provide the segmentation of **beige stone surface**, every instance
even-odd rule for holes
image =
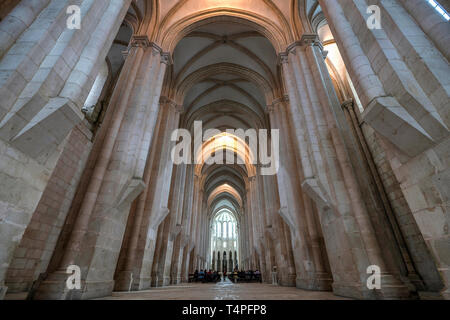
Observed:
[[[259,300],[348,300],[348,299],[335,296],[331,293],[327,292],[314,292],[287,287],[269,285],[267,284],[243,284],[219,283],[217,284],[184,284],[176,286],[157,288],[153,288],[150,290],[138,292],[124,293],[114,293],[109,297],[103,298],[103,300],[252,300],[250,301]]]
[[[381,30],[367,27],[367,1],[335,0],[276,1],[206,0],[123,0],[109,1],[25,0],[5,2],[0,11],[0,246],[0,298],[25,292],[35,299],[92,299],[106,296],[115,299],[187,299],[334,299],[337,295],[361,299],[413,299],[419,297],[450,298],[450,134],[449,24],[425,1],[410,0],[375,1],[383,18]],[[265,175],[266,165],[237,146],[251,147],[251,138],[234,146],[226,129],[267,130],[270,143],[280,138],[279,170],[272,176]],[[196,269],[209,269],[213,266],[221,271],[231,271],[236,263],[240,269],[260,269],[264,284],[185,284]],[[174,130],[193,133],[202,122],[202,133],[211,132],[222,142],[211,154],[211,141],[196,139],[189,153],[196,163],[176,165],[171,161]],[[237,229],[232,242],[227,231],[218,238],[213,221],[223,211],[231,215]],[[67,266],[80,266],[82,290],[66,289]],[[67,5],[80,5],[81,30],[67,28]],[[368,266],[381,268],[381,289],[372,291],[367,285]],[[210,161],[230,157],[241,162],[228,164]],[[279,286],[270,286],[275,269]],[[213,241],[219,241],[223,248],[216,252]]]

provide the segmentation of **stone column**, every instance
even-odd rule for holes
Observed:
[[[50,4],[50,0],[38,0],[36,1],[20,1],[7,17],[0,22],[0,58],[3,56],[25,30],[30,27],[33,22],[42,11],[45,8]]]
[[[173,250],[169,261],[164,266],[165,269],[163,273],[165,278],[169,278],[169,282],[173,284],[177,284],[177,275],[180,261],[181,237],[183,213],[183,208],[185,197],[186,169],[185,165],[175,166],[176,173],[174,182],[172,188],[171,203],[169,207],[172,213],[170,216],[171,221],[170,230],[171,236],[173,239]]]
[[[448,45],[446,45],[450,40],[450,27],[447,21],[433,8],[426,2],[419,0],[398,0],[401,4],[414,19],[414,22],[418,24],[423,31],[432,40],[434,44],[442,53],[450,62],[450,49]],[[391,13],[387,12],[390,16],[395,17],[391,14],[396,14],[401,13],[403,19],[408,19],[408,24],[404,24],[410,28],[413,22],[406,17],[402,11],[402,9],[397,7],[396,10]],[[450,5],[447,1],[446,11],[450,10]],[[441,6],[445,4],[445,0],[440,2]],[[414,26],[415,29],[418,26]]]
[[[178,197],[178,194],[174,194],[175,202],[172,202],[171,210],[173,210],[166,218],[161,241],[162,241],[160,249],[158,253],[157,266],[156,273],[158,277],[158,281],[157,286],[165,286],[170,284],[170,269],[174,240],[177,234],[181,230],[177,230],[178,211],[176,207],[177,203],[182,202]],[[160,161],[165,161],[166,169],[164,176],[165,184],[156,184],[160,189],[162,186],[161,195],[161,202],[160,207],[163,208],[169,207],[169,196],[171,183],[172,179],[173,163],[170,158],[170,154],[174,144],[167,141],[163,146],[164,156],[167,151],[167,156]],[[166,130],[166,137],[170,137],[173,131],[178,127],[180,114],[181,109],[175,104],[169,101],[165,107],[170,109],[170,116],[173,117],[171,124]],[[178,178],[174,187],[176,188],[181,185],[181,181]]]
[[[53,274],[41,285],[36,298],[83,299],[107,295],[111,293],[114,284],[113,277],[131,204],[145,187],[142,152],[148,149],[151,142],[146,135],[154,129],[158,105],[153,103],[160,94],[165,68],[160,52],[150,49],[148,41],[134,41],[112,98],[111,103],[116,104],[115,115],[106,135],[105,140],[70,238],[60,265],[60,271]],[[67,291],[64,287],[65,267],[72,264],[78,264],[82,269],[83,289],[79,291]],[[60,280],[62,285],[57,288],[51,284]]]
[[[248,194],[250,211],[249,209],[251,225],[251,229],[250,229],[252,241],[251,250],[252,260],[251,269],[255,270],[256,268],[258,256],[254,253],[260,251],[258,237],[259,239],[258,225],[258,221],[260,217],[258,217],[259,213],[259,204],[256,196],[257,190],[256,176],[250,176],[249,179],[249,190]]]
[[[280,99],[279,104],[268,106],[271,128],[280,130],[280,167],[277,176],[277,181],[280,207],[277,213],[274,217],[274,231],[272,234],[276,242],[275,247],[277,252],[279,252],[277,263],[277,267],[282,273],[283,285],[290,286],[295,286],[296,279],[295,271],[295,267],[290,258],[290,244],[286,242],[283,225],[282,216],[288,218],[287,213],[288,206],[292,207],[292,203],[288,201],[288,197],[292,195],[288,190],[293,190],[291,186],[285,185],[292,180],[287,179],[288,165],[292,163],[288,161],[290,153],[286,153],[286,149],[291,143],[289,135],[286,135],[286,126],[285,121],[281,114],[281,108],[283,107]],[[292,172],[296,172],[295,168]]]
[[[151,269],[154,262],[155,247],[157,243],[158,229],[169,213],[168,204],[169,191],[172,175],[173,164],[170,160],[170,156],[172,144],[170,141],[171,134],[178,122],[178,113],[174,107],[164,98],[160,99],[158,98],[158,102],[160,111],[158,121],[158,132],[151,149],[151,154],[148,162],[146,166],[148,186],[139,200],[138,206],[139,218],[135,223],[135,231],[132,235],[134,239],[135,247],[130,247],[128,267],[124,274],[120,277],[126,277],[125,274],[129,274],[132,268],[134,277],[132,290],[138,290],[147,289],[152,281],[151,275],[157,271]]]
[[[377,297],[376,293],[365,288],[366,269],[371,265],[377,265],[384,271],[383,280],[386,285],[380,293],[386,297],[391,296],[405,297],[409,295],[408,290],[404,284],[397,279],[399,273],[392,274],[392,269],[388,268],[375,237],[373,229],[353,171],[339,130],[333,115],[332,98],[329,94],[330,87],[325,80],[325,76],[322,66],[318,64],[318,53],[312,53],[315,49],[309,45],[315,42],[305,35],[301,42],[290,47],[290,53],[284,64],[284,72],[290,92],[289,99],[292,95],[299,103],[296,108],[292,108],[296,100],[290,102],[291,110],[290,114],[297,113],[301,116],[303,124],[308,131],[308,136],[303,146],[309,151],[314,162],[312,169],[313,177],[302,181],[302,188],[315,202],[321,213],[321,219],[322,229],[329,229],[330,225],[324,225],[325,219],[329,219],[329,211],[339,212],[342,216],[345,212],[346,219],[352,220],[352,226],[344,222],[341,227],[334,222],[333,228],[340,227],[342,235],[358,231],[360,236],[359,241],[365,242],[365,249],[361,250],[353,277],[360,278],[361,288],[348,288],[347,280],[340,282],[336,274],[337,270],[333,270],[333,277],[335,281],[333,285],[334,291],[344,295],[371,297]],[[359,246],[353,237],[340,243],[339,251],[348,245],[347,254]],[[331,260],[336,258],[330,252],[330,246],[327,241],[327,247],[331,266],[335,265]],[[302,158],[302,164],[311,165],[311,160],[306,161]],[[304,59],[313,54],[315,59]],[[329,231],[324,231],[327,238]]]
[[[84,1],[80,4],[83,27],[79,30],[71,30],[66,27],[66,19],[65,7],[54,8],[56,1],[52,2],[36,20],[37,27],[52,36],[48,36],[31,33],[33,25],[18,39],[16,43],[4,57],[3,63],[13,59],[21,64],[16,68],[26,68],[25,81],[12,92],[21,92],[14,97],[9,93],[11,100],[6,99],[3,106],[6,113],[4,118],[0,110],[0,138],[9,141],[16,148],[40,162],[45,162],[49,156],[66,137],[71,130],[84,118],[81,109],[102,63],[108,52],[128,9],[131,0],[123,0],[115,2],[100,0],[98,1]],[[59,11],[59,17],[52,21],[54,30],[45,30],[42,26],[47,13],[50,16]],[[14,81],[18,73],[11,73],[9,80]],[[24,52],[24,48],[32,48],[32,52]],[[101,28],[95,28],[99,23],[98,16],[101,16],[100,22]],[[62,32],[58,38],[52,39],[58,32]],[[16,54],[16,47],[20,47],[19,55]],[[33,37],[33,41],[27,41],[29,37]],[[8,73],[12,72],[10,64],[9,69]],[[0,65],[0,70],[4,68]]]
[[[0,255],[0,286],[3,286],[4,275],[12,258],[13,253],[30,221],[33,214],[59,158],[68,134],[84,117],[72,102],[62,99],[58,96],[80,57],[83,45],[87,44],[94,30],[94,24],[105,23],[104,32],[112,34],[124,18],[110,6],[108,1],[86,2],[81,5],[81,15],[85,23],[84,29],[77,32],[66,29],[66,15],[65,11],[68,1],[22,1],[0,27],[1,40],[0,67],[1,78],[0,83],[0,144],[3,150],[8,150],[0,160],[3,164],[13,159],[16,164],[13,170],[0,170],[3,192],[11,192],[10,181],[25,197],[0,196],[5,201],[1,201],[0,208],[2,219],[0,229],[5,229],[8,235],[0,248],[5,254]],[[110,20],[105,20],[105,10],[116,19],[112,24]],[[120,1],[115,4],[115,9],[127,3]],[[98,59],[97,52],[93,52],[92,59]],[[109,50],[111,43],[105,45]]]
[[[179,245],[174,252],[174,263],[172,269],[173,267],[173,275],[172,284],[179,284],[183,282],[182,274],[183,254],[184,256],[185,247],[183,241],[183,239],[180,234],[180,243]]]
[[[306,289],[323,290],[330,290],[331,277],[325,271],[324,262],[321,257],[321,249],[312,235],[317,234],[315,224],[310,221],[314,219],[309,209],[309,212],[305,206],[308,200],[305,197],[300,186],[300,178],[295,161],[287,152],[287,148],[290,144],[290,133],[285,128],[289,126],[282,124],[287,122],[288,116],[284,113],[285,102],[279,101],[275,106],[271,108],[271,125],[281,128],[280,138],[282,139],[280,147],[281,157],[279,175],[278,173],[281,201],[281,206],[280,213],[290,227],[292,240],[294,258],[297,272],[297,287]],[[275,117],[275,113],[280,114]]]
[[[184,203],[182,223],[182,244],[183,252],[180,252],[181,262],[179,270],[181,281],[186,282],[188,281],[189,269],[190,254],[191,250],[190,243],[191,232],[193,215],[194,189],[194,183],[195,179],[194,172],[194,165],[189,165],[187,169],[186,178],[185,199]]]
[[[255,178],[249,177],[248,185],[246,188],[247,193],[246,194],[246,208],[245,212],[246,216],[246,228],[247,232],[246,232],[248,240],[247,248],[248,268],[246,269],[253,269],[256,265],[256,259],[254,251],[256,245],[255,240],[255,230],[253,226],[253,213],[251,193],[252,192],[251,187],[251,179]]]
[[[450,65],[431,42],[398,2],[388,1],[378,1],[384,17],[384,28],[372,30],[366,27],[367,1],[353,2],[343,0],[339,1],[320,1],[358,94],[365,109],[363,119],[388,140],[409,157],[414,157],[448,138],[450,122],[448,115],[449,92],[446,88],[448,81],[446,76],[450,71]],[[395,120],[393,124],[382,120],[386,117]],[[421,39],[414,43],[409,39]]]
[[[444,296],[449,296],[450,270],[447,257],[449,238],[438,221],[448,221],[448,200],[446,184],[448,167],[444,150],[448,149],[450,143],[449,90],[448,92],[450,66],[448,62],[448,50],[442,49],[446,44],[444,38],[439,39],[441,34],[448,34],[448,23],[439,26],[439,16],[426,7],[425,3],[414,5],[415,1],[376,1],[382,13],[382,29],[372,30],[364,26],[366,22],[366,1],[357,2],[345,1],[319,1],[321,4],[357,92],[365,109],[361,118],[386,140],[382,144],[398,181],[418,226],[426,240],[429,250],[433,255],[436,268],[441,274],[441,279],[436,279],[434,270],[425,271],[422,277],[430,292],[442,291]],[[435,190],[440,190],[441,194],[435,197]]]
[[[279,203],[278,199],[275,194],[275,192],[277,189],[277,185],[276,176],[263,176],[262,179],[264,194],[263,200],[265,204],[264,217],[264,245],[266,249],[265,252],[265,269],[260,272],[264,272],[265,276],[266,282],[270,281],[270,277],[271,271],[276,259],[275,254],[273,247],[273,221],[277,214],[277,208],[279,208]]]

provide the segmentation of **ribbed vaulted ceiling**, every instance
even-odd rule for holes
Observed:
[[[192,131],[194,121],[202,121],[204,130],[214,128],[223,131],[227,129],[256,129],[267,128],[267,120],[266,109],[268,103],[265,90],[278,87],[278,78],[277,55],[270,41],[259,33],[244,25],[224,21],[204,25],[191,33],[179,42],[173,55],[174,63],[171,74],[172,82],[176,88],[189,81],[189,89],[186,93],[183,101],[184,113],[182,119],[182,126]],[[212,214],[226,207],[237,214],[241,209],[245,198],[248,173],[245,166],[236,164],[232,165],[220,165],[204,166],[202,170],[205,194],[209,199],[209,209]],[[261,82],[265,82],[265,88],[261,87]]]

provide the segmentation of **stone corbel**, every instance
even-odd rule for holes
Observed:
[[[50,99],[43,109],[38,112],[21,130],[10,139],[10,143],[16,148],[31,157],[39,161],[46,161],[46,157],[60,145],[74,127],[83,121],[84,115],[75,103],[66,98],[55,97]],[[15,118],[11,117],[10,123],[6,120],[0,124],[0,129],[13,125],[12,123]]]
[[[301,186],[303,191],[315,202],[319,209],[326,211],[326,210],[330,209],[330,204],[326,196],[326,192],[323,187],[318,180],[319,179],[313,178],[309,178],[304,180]]]
[[[164,52],[162,53],[161,54],[161,63],[168,65],[172,65],[173,63],[172,55],[170,53]]]
[[[94,124],[97,122],[101,112],[104,106],[102,101],[99,101],[97,104],[89,107],[83,107],[81,111],[83,113],[90,124]]]
[[[169,239],[170,241],[174,241],[179,234],[181,233],[182,229],[182,225],[178,224],[174,227],[174,230],[173,231],[169,233]]]
[[[279,214],[290,228],[292,230],[296,230],[296,225],[293,219],[289,213],[289,211],[287,207],[281,207],[278,213],[280,213]]]
[[[274,112],[275,111],[275,107],[272,103],[272,105],[267,105],[266,110],[267,110],[267,114],[270,114]]]
[[[266,236],[269,236],[271,240],[275,239],[275,232],[272,225],[267,225],[265,229],[266,229]]]
[[[182,235],[181,246],[182,248],[189,247],[190,237],[188,235],[184,235],[183,237]]]
[[[136,47],[147,48],[151,46],[151,43],[146,35],[138,36],[140,35],[136,35],[132,37],[129,47]]]
[[[285,52],[283,52],[279,54],[278,59],[278,63],[279,65],[288,64],[289,62],[289,52],[287,51]]]
[[[432,138],[410,114],[400,104],[395,97],[388,96],[383,97],[378,97],[372,100],[362,114],[362,119],[393,144],[400,150],[410,157],[414,157],[427,150],[435,144]]]
[[[272,105],[276,107],[276,106],[280,104],[289,102],[289,96],[287,95],[285,95],[281,97],[274,100],[273,99]]]
[[[145,182],[141,179],[137,178],[133,178],[123,189],[123,190],[120,194],[123,196],[119,196],[120,201],[118,202],[116,206],[119,211],[123,209],[126,209],[144,190],[146,186]]]
[[[174,108],[176,112],[182,113],[184,112],[184,108],[183,106],[178,104],[173,100],[165,96],[162,96],[160,99],[160,105],[167,105],[170,107]]]
[[[152,221],[150,223],[151,227],[155,229],[155,231],[162,222],[168,215],[170,212],[169,208],[163,207],[156,213],[156,215],[152,217],[151,218]]]

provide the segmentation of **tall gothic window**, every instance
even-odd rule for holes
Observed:
[[[211,226],[211,253],[216,252],[233,251],[238,252],[237,243],[238,245],[237,223],[236,219],[230,211],[226,209],[220,211],[214,219]]]

